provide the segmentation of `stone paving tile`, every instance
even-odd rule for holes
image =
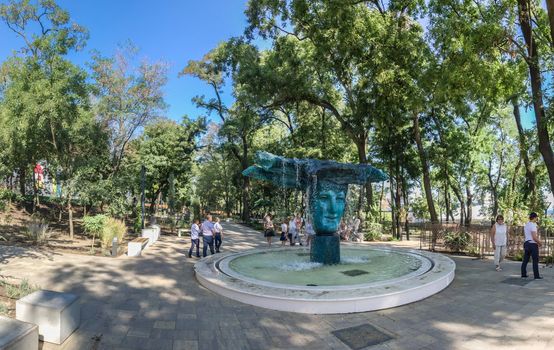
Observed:
[[[175,340],[173,344],[173,350],[197,350],[199,349],[198,345],[198,341],[188,340]]]
[[[142,257],[117,259],[61,254],[35,259],[23,257],[12,259],[2,266],[2,274],[27,278],[46,289],[73,291],[81,296],[81,327],[61,346],[44,343],[43,350],[92,349],[155,349],[210,349],[257,349],[348,350],[345,344],[332,335],[331,331],[368,323],[395,336],[394,340],[366,350],[420,349],[552,349],[554,338],[554,269],[540,269],[545,278],[541,281],[533,281],[523,287],[500,283],[506,278],[518,275],[519,262],[507,262],[502,273],[494,272],[492,260],[475,260],[465,257],[453,257],[457,264],[456,279],[447,289],[422,301],[391,309],[354,314],[334,315],[308,315],[262,309],[221,297],[199,285],[194,278],[193,263],[198,260],[187,261],[183,248],[188,246],[188,240],[163,235],[161,240],[145,251]],[[225,224],[227,231],[224,248],[237,251],[264,244],[258,233],[235,225]],[[394,242],[387,244],[409,247],[411,242]],[[102,339],[95,344],[91,337],[100,334]]]
[[[173,330],[175,329],[176,323],[175,321],[155,321],[153,328],[156,329],[160,329]]]

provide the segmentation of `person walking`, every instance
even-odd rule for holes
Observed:
[[[203,257],[207,257],[207,250],[208,246],[209,246],[211,254],[215,254],[214,251],[214,241],[213,237],[214,233],[214,225],[212,221],[212,216],[208,214],[205,221],[202,223],[201,227],[201,231],[203,235]]]
[[[287,236],[288,231],[287,222],[287,218],[284,218],[284,219],[281,225],[281,234],[280,239],[281,243],[281,247],[284,247],[286,243],[288,237]]]
[[[507,247],[507,226],[504,221],[504,217],[501,215],[497,215],[495,224],[491,227],[490,234],[492,244],[495,251],[494,256],[494,262],[496,271],[501,271],[500,263],[503,261],[506,255]]]
[[[288,224],[288,237],[290,242],[290,246],[294,246],[295,244],[295,240],[296,230],[295,219],[293,215],[290,220]]]
[[[199,248],[200,250],[199,241],[199,232],[200,234],[199,220],[195,219],[191,227],[190,231],[191,231],[190,235],[191,239],[191,246],[188,253],[188,257],[192,259],[192,254],[195,247],[196,247],[196,257],[200,257],[200,255]]]
[[[264,236],[268,243],[268,245],[271,249],[271,245],[272,237],[274,237],[275,236],[274,225],[270,214],[267,214],[264,219]]]
[[[220,253],[220,249],[222,242],[223,233],[223,229],[220,223],[220,219],[219,217],[215,219],[214,230],[215,236],[214,234],[215,247],[216,253]]]
[[[527,272],[527,265],[531,256],[532,259],[534,279],[542,279],[539,273],[538,265],[539,255],[539,248],[542,245],[538,237],[538,230],[536,222],[538,221],[538,217],[537,213],[533,212],[529,216],[529,222],[526,223],[524,227],[524,234],[525,238],[524,247],[524,256],[521,267],[521,277],[524,278],[528,277]]]

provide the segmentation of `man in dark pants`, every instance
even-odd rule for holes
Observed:
[[[532,259],[534,279],[542,279],[539,273],[538,263],[539,259],[539,247],[542,245],[538,237],[538,229],[536,223],[538,220],[538,215],[533,211],[529,216],[529,221],[524,227],[524,234],[525,238],[524,247],[524,256],[523,261],[521,267],[521,277],[523,278],[527,277],[527,266],[530,256]]]
[[[202,223],[201,228],[201,229],[203,236],[203,257],[207,257],[207,248],[209,247],[210,251],[212,255],[215,254],[214,249],[214,241],[213,236],[215,231],[214,229],[214,225],[212,221],[212,217],[211,215],[207,215],[206,220]]]

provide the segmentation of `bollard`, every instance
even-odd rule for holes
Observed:
[[[118,253],[118,241],[117,237],[114,237],[112,241],[112,243],[111,256],[116,257],[117,257]]]

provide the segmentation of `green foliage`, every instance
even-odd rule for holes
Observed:
[[[520,250],[515,253],[514,254],[512,257],[513,260],[516,261],[522,261],[524,256],[524,252],[521,250]]]
[[[114,238],[116,238],[121,243],[123,238],[127,231],[127,228],[124,221],[112,218],[108,218],[106,221],[101,233],[101,238],[102,246],[105,250],[110,247]]]
[[[19,299],[28,295],[40,289],[39,285],[31,285],[27,279],[23,279],[20,284],[16,284],[18,285],[8,283],[4,283],[4,287],[6,291],[6,295],[10,298],[15,299]]]
[[[142,230],[142,209],[140,205],[135,206],[135,210],[134,214],[135,218],[133,224],[133,231],[138,234],[140,234]]]
[[[0,304],[0,315],[5,316],[7,317],[8,315],[8,308],[5,304],[1,303]]]
[[[8,204],[14,199],[15,195],[12,191],[8,190],[9,189],[0,188],[0,211],[4,211],[8,208]]]
[[[461,252],[466,250],[470,246],[471,242],[471,235],[466,232],[451,232],[447,231],[444,233],[444,244],[450,251],[455,252]]]
[[[109,218],[105,215],[100,214],[100,215],[91,216],[87,216],[83,218],[83,225],[85,232],[93,236],[98,235],[103,231],[105,226],[108,219]]]
[[[367,228],[367,232],[364,233],[364,240],[367,241],[377,241],[381,240],[383,232],[383,228],[381,224],[377,223],[369,223],[369,224]]]

